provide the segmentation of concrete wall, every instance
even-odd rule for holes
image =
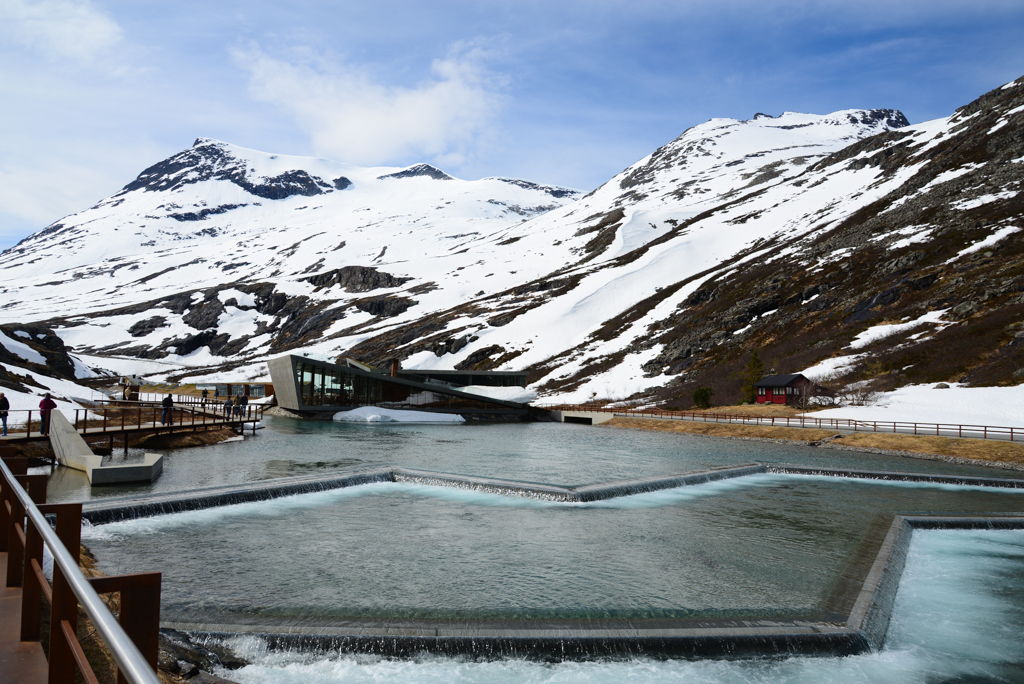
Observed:
[[[102,457],[94,454],[88,445],[74,427],[58,409],[51,412],[49,436],[50,443],[58,462],[67,467],[85,472],[91,484],[96,485],[135,482],[151,482],[162,473],[162,455],[146,453],[142,463],[102,466]]]
[[[610,421],[615,415],[609,412],[585,411],[551,411],[552,416],[556,422],[560,422],[577,423],[595,425]]]
[[[286,355],[278,358],[268,360],[267,364],[274,388],[276,402],[279,407],[294,410],[300,410],[300,404],[298,390],[293,363],[292,355]]]

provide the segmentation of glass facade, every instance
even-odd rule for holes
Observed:
[[[397,382],[389,376],[359,373],[345,368],[329,367],[304,361],[297,362],[295,367],[296,379],[302,406],[307,407],[329,406],[333,407],[374,406],[397,409],[444,410],[453,411],[476,410],[509,410],[510,407],[488,401],[484,398],[472,399],[455,396],[439,391],[408,386]]]

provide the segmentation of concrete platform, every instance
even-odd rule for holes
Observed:
[[[21,587],[8,588],[0,586],[0,679],[6,684],[41,684],[47,681],[48,673],[48,664],[40,642],[20,642],[21,606]],[[2,552],[0,556],[0,578],[6,577],[8,553]]]

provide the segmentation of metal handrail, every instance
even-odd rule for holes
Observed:
[[[137,647],[111,613],[106,605],[81,572],[78,565],[24,489],[16,480],[6,464],[0,458],[0,469],[24,508],[26,516],[37,530],[72,591],[76,596],[83,611],[87,614],[109,650],[121,673],[130,684],[161,684],[158,677]]]

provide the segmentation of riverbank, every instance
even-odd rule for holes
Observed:
[[[951,463],[1017,470],[1024,470],[1024,444],[993,440],[959,439],[942,437],[868,433],[841,435],[834,431],[818,429],[736,425],[724,423],[705,423],[617,417],[599,427],[679,433],[718,438],[751,439],[816,446],[822,448],[866,452],[942,461]]]

